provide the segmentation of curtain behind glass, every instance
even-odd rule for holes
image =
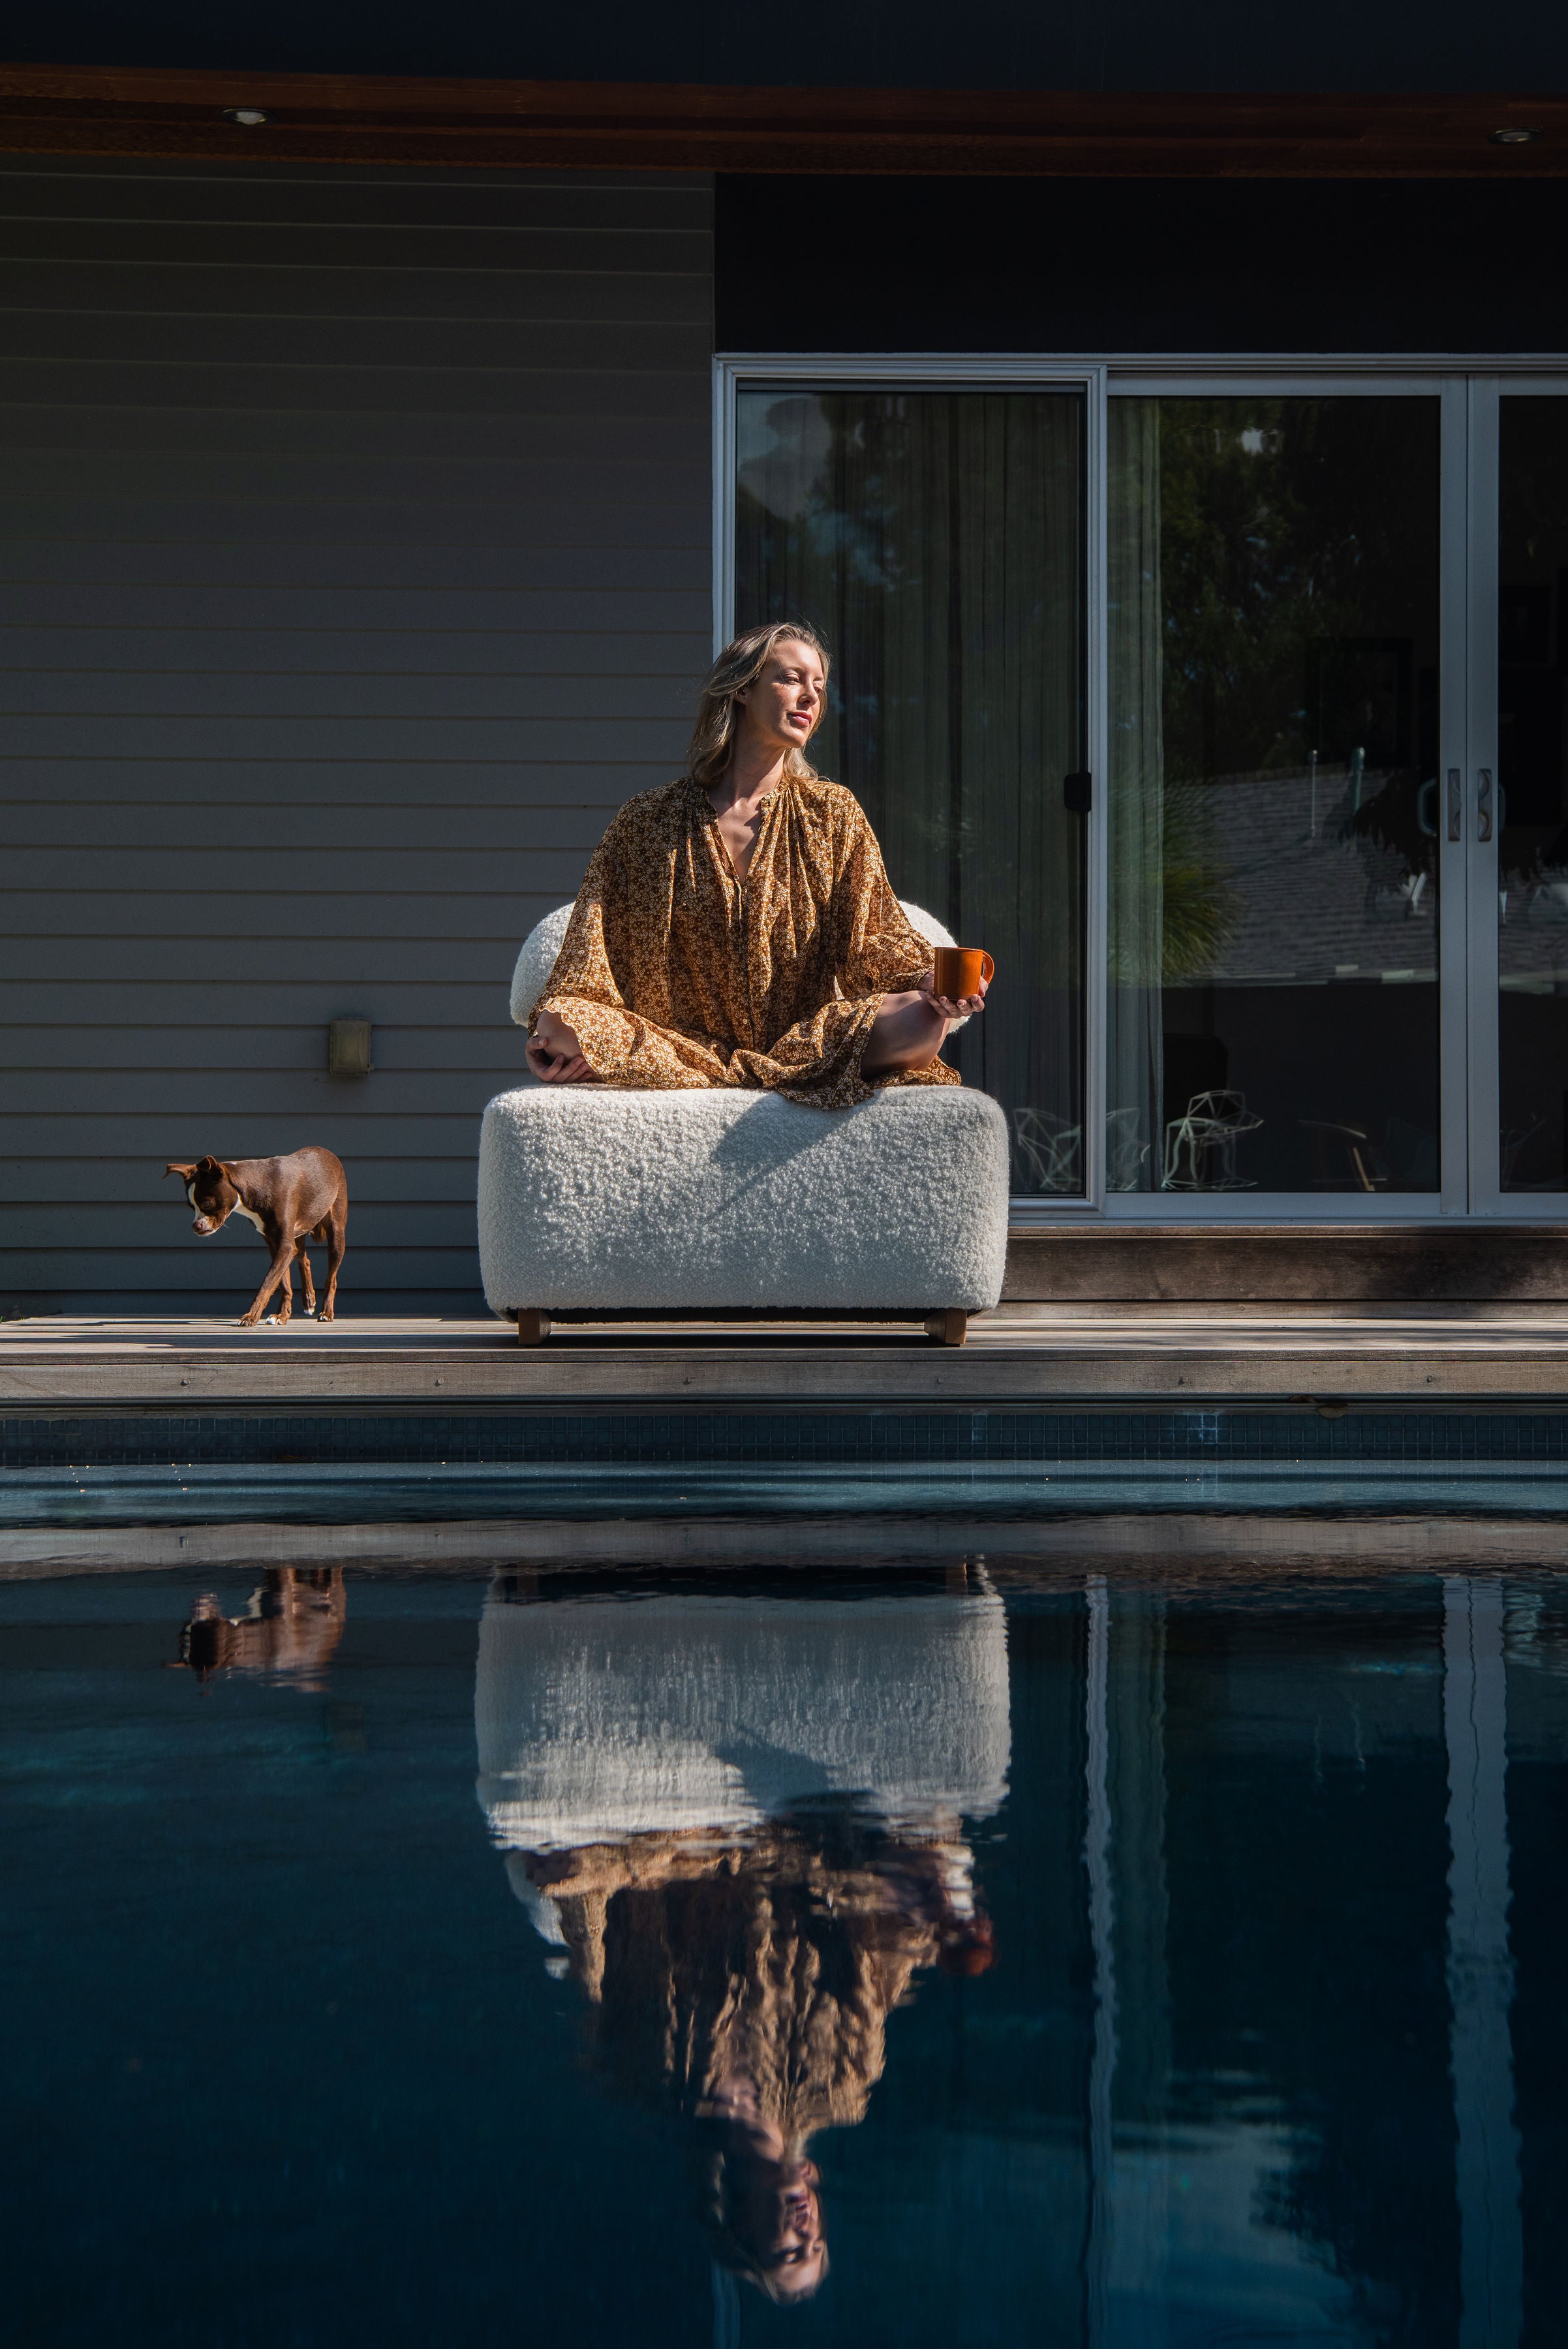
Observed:
[[[1163,1083],[1162,1009],[1164,816],[1163,680],[1160,557],[1159,406],[1157,400],[1127,398],[1109,403],[1108,604],[1111,720],[1107,809],[1110,869],[1106,1177],[1109,1191],[1143,1191],[1159,1186]]]
[[[1023,1193],[1082,1191],[1083,818],[1064,807],[1063,777],[1081,766],[1082,401],[1075,395],[894,390],[804,395],[743,390],[739,397],[735,626],[794,616],[817,627],[833,652],[828,715],[811,747],[814,764],[857,792],[879,837],[894,888],[941,917],[962,945],[989,947],[999,968],[989,1009],[950,1040],[943,1056],[1004,1105],[1013,1133],[1013,1185]]]

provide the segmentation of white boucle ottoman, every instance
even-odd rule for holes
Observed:
[[[994,1306],[1001,1294],[1007,1237],[1008,1147],[1004,1117],[988,1095],[968,1089],[893,1088],[848,1111],[823,1112],[751,1090],[670,1092],[545,1086],[532,1078],[488,1104],[482,1133],[477,1200],[483,1285],[493,1310],[518,1319],[520,1338],[537,1342],[553,1314],[787,1312],[920,1318],[947,1342],[961,1342],[965,1314]],[[524,1025],[555,963],[569,907],[539,924],[521,951],[512,993],[513,1018]],[[922,934],[950,943],[937,924],[909,907]]]

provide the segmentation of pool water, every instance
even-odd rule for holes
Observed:
[[[244,1568],[17,1580],[0,1585],[7,2114],[3,2153],[7,2332],[28,2344],[1152,2344],[1333,2343],[1501,2349],[1568,2338],[1568,1579],[1542,1569],[1170,1575],[953,1557],[782,1570]]]

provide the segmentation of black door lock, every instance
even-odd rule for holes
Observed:
[[[1064,803],[1068,812],[1086,814],[1090,812],[1092,794],[1092,777],[1088,771],[1068,774],[1064,781]]]

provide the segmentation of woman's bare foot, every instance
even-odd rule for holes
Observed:
[[[867,1077],[921,1070],[934,1063],[952,1021],[983,1009],[984,989],[977,996],[955,1000],[933,994],[929,972],[919,988],[886,995],[870,1033],[861,1061],[862,1073]]]
[[[534,1074],[546,1083],[596,1082],[600,1081],[581,1053],[579,1039],[569,1024],[549,1012],[540,1012],[524,1051],[527,1063]]]

